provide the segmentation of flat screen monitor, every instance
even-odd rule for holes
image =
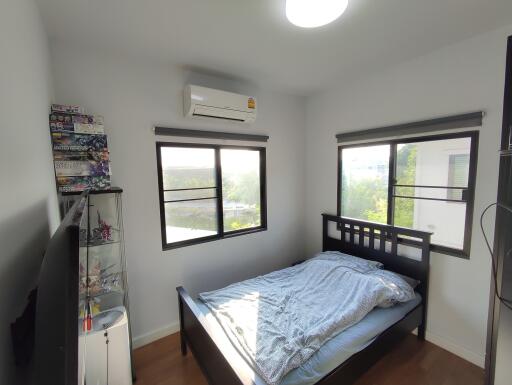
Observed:
[[[35,324],[35,345],[34,349],[35,381],[38,385],[81,385],[78,377],[79,311],[79,264],[80,242],[80,225],[87,197],[83,193],[64,218],[60,226],[50,240],[41,267],[38,285]]]

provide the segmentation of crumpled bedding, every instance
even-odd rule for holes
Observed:
[[[255,371],[270,385],[277,385],[287,373],[303,364],[325,343],[344,330],[357,323],[376,307],[388,307],[399,302],[407,302],[415,297],[414,291],[404,280],[394,273],[380,269],[378,264],[336,252],[325,252],[299,265],[237,283],[216,291],[202,293],[198,296],[212,312],[226,332],[229,338],[238,342]]]

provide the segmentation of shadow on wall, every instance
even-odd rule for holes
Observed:
[[[1,247],[0,266],[0,384],[28,384],[30,380],[30,368],[15,368],[10,336],[10,323],[20,316],[27,302],[28,293],[36,284],[42,259],[49,237],[49,227],[46,200],[41,200],[40,202],[24,208],[16,216],[0,219],[0,243]]]
[[[228,73],[213,70],[197,66],[185,65],[181,67],[185,74],[186,81],[185,84],[191,84],[205,87],[218,89],[236,93],[245,92],[249,89],[253,90],[258,90],[259,88],[258,84],[247,80],[241,77],[234,76]]]
[[[257,253],[257,257],[245,258],[239,255],[240,251],[231,251],[226,243],[227,251],[223,254],[206,254],[212,263],[184,263],[181,281],[177,285],[184,286],[191,295],[195,298],[200,292],[220,289],[233,283],[245,280],[269,273],[273,271],[289,267],[295,261],[304,258],[300,257],[288,259],[278,259],[274,256],[280,254],[279,249],[276,254],[270,253],[266,253],[262,249],[261,254]],[[225,242],[231,240],[221,240],[220,242]],[[175,288],[169,288],[171,291]]]

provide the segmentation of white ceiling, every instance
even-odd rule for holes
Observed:
[[[288,23],[284,14],[285,0],[37,0],[50,38],[64,42],[123,53],[224,74],[280,88],[286,92],[307,95],[329,86],[334,81],[341,81],[385,68],[475,35],[512,22],[512,0],[350,0],[346,13],[331,25],[311,30],[298,28]]]

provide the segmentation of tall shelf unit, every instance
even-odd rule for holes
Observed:
[[[85,193],[84,208],[80,224],[79,281],[79,307],[78,311],[79,329],[79,376],[81,384],[105,384],[126,385],[131,384],[135,378],[132,360],[131,333],[129,311],[128,282],[127,278],[122,215],[122,188],[113,188],[108,190],[90,191]],[[61,199],[61,209],[64,216],[78,198],[83,198],[84,194],[70,193],[63,193]]]

